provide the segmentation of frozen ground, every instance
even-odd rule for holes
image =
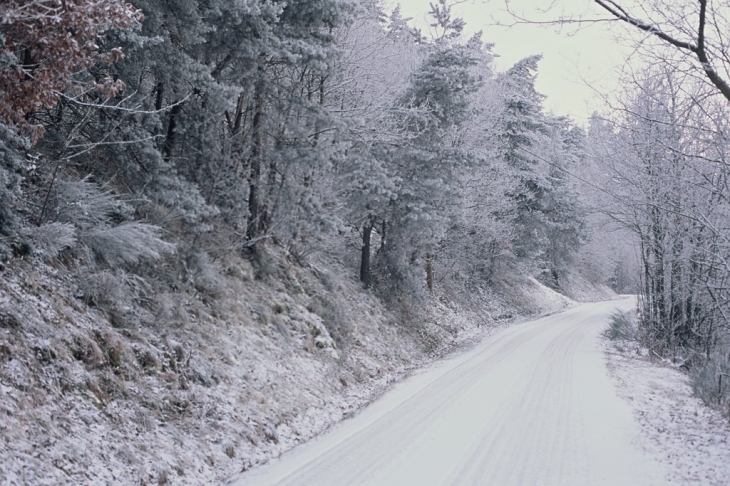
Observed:
[[[618,349],[612,344],[605,343],[608,367],[620,396],[631,406],[635,419],[640,425],[641,445],[661,462],[666,469],[671,484],[685,485],[724,486],[730,484],[730,424],[718,411],[706,407],[699,399],[693,396],[686,375],[665,363],[653,363],[643,356],[648,353],[634,346],[621,345]]]
[[[36,485],[219,484],[223,479],[266,461],[319,434],[355,412],[408,373],[439,356],[524,315],[552,313],[573,303],[533,281],[504,282],[499,295],[487,290],[451,296],[435,295],[431,305],[409,323],[398,322],[371,293],[363,292],[355,278],[336,265],[301,268],[279,259],[273,276],[256,280],[247,261],[236,259],[218,263],[216,295],[188,288],[172,293],[140,293],[144,307],[127,297],[129,276],[100,273],[90,277],[104,277],[112,306],[88,305],[82,297],[85,281],[64,270],[33,262],[19,262],[0,273],[0,485]]]
[[[598,333],[615,307],[631,307],[631,299],[583,306],[495,333],[466,354],[440,362],[404,381],[371,407],[322,436],[263,467],[231,480],[234,485],[393,485],[406,484],[451,485],[652,485],[669,484],[675,464],[656,459],[662,446],[662,426],[654,436],[646,432],[654,423],[639,425],[632,413],[632,403],[620,398],[607,370]],[[622,390],[645,386],[642,379],[635,384],[624,379]],[[652,399],[642,390],[639,402]],[[683,439],[676,439],[677,455]],[[625,366],[626,374],[631,377],[631,365]],[[642,411],[649,415],[648,402]]]

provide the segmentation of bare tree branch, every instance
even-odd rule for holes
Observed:
[[[671,35],[658,26],[648,21],[643,20],[632,15],[614,0],[594,0],[594,2],[617,19],[654,36],[668,44],[678,49],[692,53],[699,62],[706,76],[725,98],[730,102],[730,84],[717,71],[708,55],[705,32],[707,21],[707,12],[708,0],[699,0],[699,16],[695,39],[691,41],[679,39]]]

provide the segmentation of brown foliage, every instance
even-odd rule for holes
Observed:
[[[43,134],[42,126],[28,124],[27,116],[31,113],[52,107],[63,92],[75,94],[91,89],[97,91],[107,98],[113,96],[123,88],[122,82],[109,77],[81,83],[74,75],[96,64],[110,64],[122,58],[121,49],[115,48],[103,53],[98,43],[105,32],[111,29],[128,29],[142,21],[142,12],[121,0],[1,0],[0,5],[0,121],[28,132],[35,141]]]

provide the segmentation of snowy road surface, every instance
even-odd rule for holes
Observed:
[[[626,403],[619,398],[608,376],[597,336],[616,307],[631,308],[633,299],[606,303],[586,304],[557,315],[510,327],[492,336],[465,354],[438,363],[403,382],[357,416],[340,424],[328,433],[263,466],[231,480],[234,485],[348,486],[353,485],[470,485],[493,486],[528,485],[584,486],[595,485],[665,485],[663,466],[642,452],[638,444],[639,430]]]

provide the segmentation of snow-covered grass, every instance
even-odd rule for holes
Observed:
[[[524,315],[556,311],[572,302],[534,282],[517,279],[497,292],[488,290],[464,300],[437,293],[415,318],[418,325],[401,326],[371,293],[365,292],[347,271],[332,264],[303,269],[280,258],[273,260],[270,277],[255,279],[250,265],[240,258],[221,263],[213,295],[202,286],[170,293],[155,293],[141,279],[130,292],[129,276],[104,275],[110,289],[90,300],[86,283],[69,272],[33,262],[20,262],[2,272],[0,291],[0,484],[211,484],[263,462],[326,430],[333,424],[354,413],[412,370],[496,327]]]
[[[594,302],[618,298],[614,291],[605,285],[599,283],[595,283],[584,277],[580,273],[572,272],[564,276],[561,280],[561,292],[572,299],[579,302]]]
[[[713,486],[723,486],[730,483],[730,424],[721,413],[706,406],[700,399],[693,395],[687,375],[669,364],[649,360],[646,350],[631,342],[611,343],[606,341],[605,346],[608,369],[616,384],[619,394],[629,403],[642,430],[642,446],[659,460],[667,465],[670,471],[668,480],[671,484]]]

